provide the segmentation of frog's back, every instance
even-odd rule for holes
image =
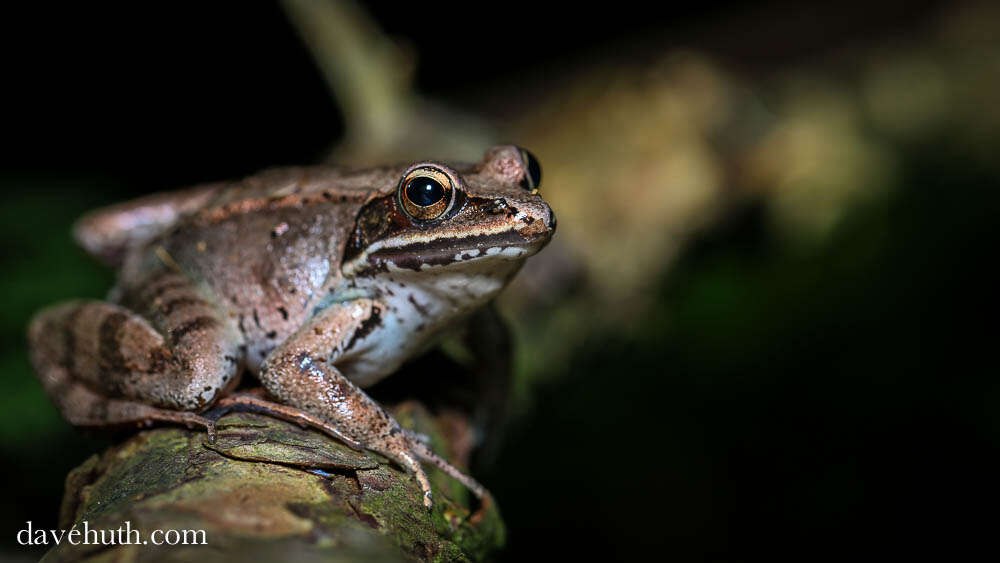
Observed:
[[[178,270],[212,295],[217,304],[227,311],[248,344],[248,361],[262,356],[305,321],[330,275],[338,276],[341,253],[360,207],[374,194],[381,193],[385,178],[392,178],[393,171],[374,170],[353,174],[329,167],[298,167],[267,170],[238,182],[207,185],[167,194],[159,194],[96,212],[82,220],[76,232],[83,246],[109,263],[120,266],[119,293],[125,298],[153,281],[165,271]],[[115,244],[87,245],[84,241],[111,241]]]
[[[80,218],[73,227],[73,234],[77,243],[92,256],[111,267],[119,267],[130,249],[141,246],[151,239],[158,236],[183,217],[200,209],[210,202],[225,187],[226,183],[212,183],[176,191],[156,193],[91,211]]]
[[[251,293],[300,295],[317,289],[331,271],[339,266],[342,249],[360,207],[379,191],[371,182],[381,179],[369,173],[349,175],[330,167],[299,167],[268,170],[217,191],[211,203],[181,218],[137,252],[139,256],[148,257],[152,255],[174,262],[181,270],[234,303],[240,303]]]
[[[391,169],[378,169],[357,173],[346,173],[336,167],[317,166],[269,169],[236,182],[215,182],[173,191],[156,193],[91,211],[80,218],[73,227],[74,238],[82,248],[97,259],[112,267],[120,267],[127,253],[143,246],[151,240],[160,236],[195,213],[227,214],[232,215],[242,209],[249,209],[258,201],[265,201],[292,194],[310,195],[326,193],[334,198],[356,199],[360,193],[370,192],[381,180],[392,176]]]

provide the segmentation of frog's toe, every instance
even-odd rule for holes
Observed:
[[[434,465],[440,469],[445,473],[458,481],[468,488],[477,498],[482,499],[488,495],[488,491],[479,483],[474,479],[449,463],[449,462],[435,453],[423,443],[417,443],[413,445],[414,452],[422,459]]]
[[[405,430],[406,434],[412,439],[418,442],[426,445],[430,445],[431,439],[429,435],[408,430]]]
[[[416,457],[408,451],[396,451],[391,457],[411,472],[417,480],[423,493],[423,503],[426,508],[430,509],[433,505],[431,484],[425,472]]]
[[[208,419],[206,426],[206,430],[208,435],[209,443],[213,444],[216,442],[217,434],[215,420]]]

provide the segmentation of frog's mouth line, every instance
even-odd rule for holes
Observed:
[[[349,265],[345,270],[354,270],[360,268],[359,274],[370,271],[387,271],[390,263],[395,267],[419,271],[425,267],[434,267],[445,266],[457,263],[469,263],[488,258],[507,260],[515,260],[525,258],[535,253],[543,247],[548,240],[549,236],[540,236],[528,239],[513,229],[499,233],[461,237],[453,237],[407,243],[397,247],[381,248],[363,255]]]

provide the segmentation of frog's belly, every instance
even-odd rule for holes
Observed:
[[[351,349],[335,362],[336,367],[350,380],[361,387],[368,387],[394,372],[408,359],[419,355],[438,342],[440,335],[448,325],[422,326],[405,319],[388,319],[388,325],[373,331],[363,339],[359,339]]]
[[[383,321],[373,330],[358,340],[334,362],[343,374],[361,387],[369,386],[397,370],[402,363],[432,347],[448,329],[461,323],[463,319],[492,299],[502,289],[506,276],[497,276],[495,271],[472,272],[466,271],[460,275],[434,274],[425,270],[409,277],[399,273],[391,279],[382,281],[379,301],[384,310],[380,312]]]

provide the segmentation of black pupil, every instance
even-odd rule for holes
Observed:
[[[441,200],[444,196],[444,189],[440,183],[433,179],[428,177],[419,177],[411,180],[407,183],[405,190],[407,199],[418,206],[424,207],[432,205]]]
[[[525,149],[519,147],[521,155],[527,170],[527,174],[522,180],[521,184],[523,188],[530,190],[539,188],[541,178],[541,169],[540,164],[531,152]]]

